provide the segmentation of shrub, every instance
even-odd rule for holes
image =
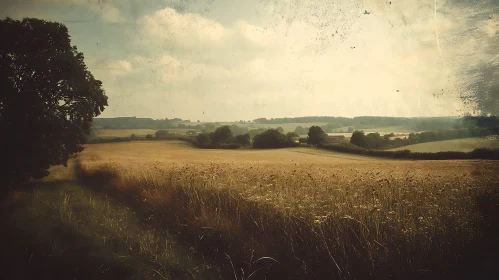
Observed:
[[[327,135],[320,126],[313,126],[309,128],[308,137],[307,143],[313,145],[318,145],[326,142]]]
[[[209,134],[210,133],[202,133],[198,135],[197,135],[195,139],[196,139],[197,145],[200,147],[207,147],[211,145],[211,138]]]
[[[350,143],[359,147],[367,147],[367,144],[364,133],[365,132],[356,130],[353,133],[350,140]]]
[[[242,135],[238,135],[235,137],[234,142],[241,145],[242,146],[249,146],[251,145],[250,136],[247,132],[246,134]]]
[[[217,145],[225,143],[231,143],[233,140],[233,136],[229,126],[225,125],[216,129],[215,132],[211,133],[210,134],[211,141],[211,145]]]
[[[171,134],[166,130],[159,130],[155,132],[156,139],[161,139],[169,136]]]
[[[274,148],[282,148],[287,146],[287,140],[286,135],[285,135],[281,133],[276,129],[270,129],[268,130],[255,136],[253,142],[253,148],[259,148],[263,149]]]

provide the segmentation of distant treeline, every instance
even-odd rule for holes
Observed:
[[[382,150],[401,147],[414,144],[431,142],[447,140],[468,138],[473,137],[482,137],[499,134],[498,128],[476,127],[446,130],[427,131],[418,133],[410,133],[408,137],[404,138],[393,138],[396,136],[392,133],[381,136],[379,133],[370,133],[366,134],[362,131],[357,130],[353,132],[350,143],[362,148]]]
[[[399,126],[418,131],[431,130],[435,130],[456,129],[474,127],[499,127],[499,119],[496,117],[475,117],[471,116],[461,117],[432,117],[418,118],[388,117],[365,116],[349,118],[343,117],[321,116],[310,116],[308,117],[280,118],[270,118],[272,119],[260,118],[256,119],[252,122],[259,124],[274,124],[297,123],[317,123],[321,122],[328,123],[328,126],[332,128],[346,127],[367,128],[394,126]]]
[[[350,145],[327,144],[325,145],[320,145],[319,148],[339,152],[361,155],[379,157],[397,159],[426,160],[447,160],[470,159],[478,159],[499,160],[499,149],[483,149],[485,148],[476,149],[471,152],[441,152],[431,153],[411,152],[410,150],[392,151],[386,151],[367,149],[357,147]]]
[[[307,117],[283,118],[275,118],[269,119],[263,118],[255,119],[252,123],[259,124],[275,124],[298,123],[328,123],[322,127],[324,131],[329,132],[342,127],[353,127],[356,129],[363,129],[379,127],[398,126],[408,129],[418,131],[456,129],[474,127],[488,127],[492,126],[499,127],[499,120],[495,117],[443,117],[421,118],[385,117],[368,116],[349,118],[343,117],[321,116],[311,116]],[[93,125],[94,128],[114,129],[135,129],[139,128],[150,129],[169,129],[174,128],[189,129],[206,132],[213,132],[216,128],[221,126],[219,122],[207,123],[201,123],[193,125],[190,120],[183,120],[179,118],[167,119],[138,118],[134,117],[120,117],[118,118],[94,118]],[[232,127],[233,133],[238,134],[235,127]],[[236,123],[243,124],[248,123],[245,121],[240,121]],[[243,134],[249,131],[242,131]],[[240,129],[246,129],[244,126]]]

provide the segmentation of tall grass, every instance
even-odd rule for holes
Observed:
[[[436,162],[391,162],[326,166],[281,165],[177,164],[170,166],[158,166],[147,162],[105,161],[83,160],[79,166],[79,174],[86,182],[117,190],[151,209],[164,226],[171,228],[201,256],[215,260],[226,279],[356,279],[379,278],[414,279],[428,278],[443,279],[467,278],[468,271],[490,273],[490,267],[485,267],[478,256],[488,259],[497,258],[497,253],[485,254],[493,248],[498,249],[494,234],[498,232],[496,227],[486,225],[497,222],[497,216],[491,215],[499,198],[498,186],[497,163],[449,162],[443,164]],[[490,201],[484,204],[484,196]]]
[[[5,262],[13,266],[23,266],[23,269],[1,269],[5,279],[37,279],[52,276],[58,279],[138,279],[211,279],[219,276],[219,272],[213,270],[201,259],[196,259],[191,251],[179,245],[167,230],[155,226],[151,218],[139,215],[132,209],[124,205],[116,198],[109,197],[105,194],[91,191],[74,181],[65,181],[65,183],[39,183],[32,192],[20,193],[7,222],[2,220],[2,226],[8,225],[10,230],[19,232],[13,240],[1,240],[1,242],[16,242],[21,243],[3,252],[14,259]],[[25,246],[33,246],[31,256],[23,257],[23,251],[29,249]],[[54,263],[53,271],[46,271],[44,263]],[[21,240],[20,235],[28,235]]]

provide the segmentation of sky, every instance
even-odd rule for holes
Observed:
[[[260,118],[310,116],[399,116],[404,117],[461,115],[471,111],[461,100],[480,79],[478,70],[485,65],[499,66],[499,0],[395,0],[391,1],[371,0],[102,0],[0,0],[0,18],[9,17],[16,19],[32,17],[61,22],[68,27],[72,42],[85,56],[85,62],[95,78],[102,81],[110,104],[100,117],[136,116],[159,119],[174,118],[207,121],[230,121]]]

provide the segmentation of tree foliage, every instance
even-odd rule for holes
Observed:
[[[299,135],[304,135],[308,133],[309,129],[310,128],[299,126],[296,127],[294,132],[298,134]]]
[[[309,128],[308,137],[307,143],[312,145],[316,145],[320,144],[325,143],[327,136],[327,135],[320,126],[313,126]]]
[[[370,133],[365,136],[365,141],[368,147],[372,149],[378,149],[382,148],[385,142],[384,140],[379,133],[375,132],[377,133]]]
[[[260,128],[256,129],[252,129],[248,131],[249,136],[250,134],[250,139],[254,139],[255,136],[262,133],[266,131],[267,130],[263,128]]]
[[[226,125],[225,125],[218,128],[212,133],[210,135],[211,141],[213,145],[223,144],[227,144],[232,142],[233,140],[233,136],[230,127]]]
[[[253,148],[260,148],[264,149],[271,148],[282,148],[287,146],[287,140],[286,136],[282,133],[281,133],[276,129],[268,129],[268,130],[262,133],[255,136],[253,140]]]
[[[199,146],[203,147],[207,147],[211,145],[211,139],[209,134],[207,133],[201,133],[196,136],[196,141]]]
[[[365,137],[365,135],[363,131],[355,130],[352,135],[350,139],[350,143],[359,147],[367,147],[367,143]]]
[[[0,132],[10,137],[0,137],[0,157],[3,164],[0,172],[1,184],[13,186],[23,182],[30,178],[41,178],[47,175],[49,167],[53,165],[66,165],[70,155],[83,151],[82,146],[90,132],[93,117],[100,115],[107,103],[107,97],[102,87],[102,83],[89,72],[84,62],[84,55],[71,45],[68,30],[63,24],[30,18],[20,21],[7,18],[0,21],[0,85]]]
[[[250,136],[247,132],[246,134],[242,135],[238,135],[235,137],[234,142],[235,143],[239,144],[244,147],[246,146],[250,146],[251,145]]]
[[[170,135],[168,131],[166,130],[159,130],[155,132],[155,135],[156,139],[160,139],[168,137]]]

